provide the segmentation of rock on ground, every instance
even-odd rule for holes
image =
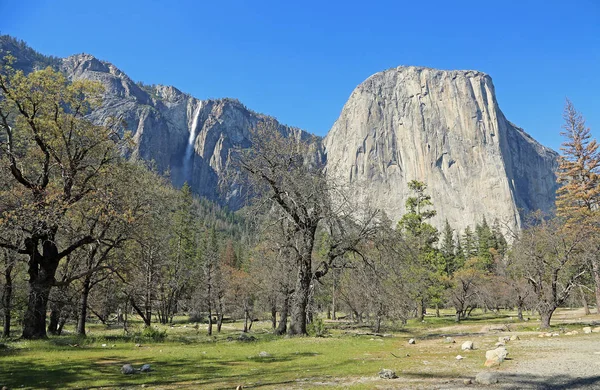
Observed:
[[[498,383],[498,374],[497,374],[493,372],[484,371],[486,372],[481,372],[476,375],[475,382],[479,384],[488,385]]]
[[[150,372],[151,370],[151,365],[149,364],[146,364],[142,365],[142,366],[140,370],[142,372]]]
[[[495,349],[487,351],[486,354],[486,359],[485,366],[488,367],[499,365],[502,363],[508,354],[508,351],[503,347],[499,347]]]
[[[389,369],[382,369],[379,373],[379,377],[383,379],[393,379],[397,378],[397,376],[395,372]]]
[[[122,374],[129,375],[133,374],[136,372],[132,365],[130,364],[126,364],[122,366],[121,370]]]
[[[408,344],[416,344],[416,340],[413,338],[412,338],[408,340]]]
[[[249,335],[245,333],[241,333],[238,337],[238,340],[241,341],[247,342],[250,341],[255,341],[256,339],[256,337]]]
[[[474,349],[474,345],[473,341],[466,341],[461,345],[461,349],[464,350],[472,350]]]

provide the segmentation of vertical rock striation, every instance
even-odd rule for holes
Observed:
[[[524,214],[537,209],[548,211],[553,207],[555,188],[556,153],[540,145],[522,130],[506,120],[497,103],[491,78],[483,73],[474,71],[445,71],[416,67],[399,67],[372,75],[354,90],[324,142],[329,177],[348,183],[354,196],[383,210],[394,220],[398,220],[405,210],[405,202],[409,194],[407,183],[414,179],[425,182],[438,213],[433,222],[439,228],[447,218],[453,227],[461,230],[485,217],[491,222],[497,219],[511,228],[520,227]]]

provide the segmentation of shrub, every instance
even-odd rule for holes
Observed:
[[[307,331],[309,335],[316,337],[324,337],[328,335],[328,331],[322,319],[318,318],[312,322],[307,325]]]
[[[167,336],[167,331],[158,329],[159,328],[148,326],[150,327],[145,327],[141,334],[143,338],[151,339],[155,341],[163,341]]]

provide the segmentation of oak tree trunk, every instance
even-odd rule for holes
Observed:
[[[80,303],[80,311],[79,318],[77,326],[77,334],[81,336],[85,336],[86,334],[85,326],[86,326],[87,313],[88,299],[91,288],[91,275],[85,278],[83,283],[81,296]]]

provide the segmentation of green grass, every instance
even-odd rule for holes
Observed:
[[[13,388],[45,388],[52,389],[75,388],[125,388],[129,387],[174,388],[230,389],[242,384],[245,388],[275,389],[280,388],[309,388],[327,386],[361,389],[373,388],[375,383],[386,383],[376,379],[380,368],[394,369],[398,375],[418,383],[437,378],[454,379],[473,375],[482,368],[486,346],[492,346],[497,340],[497,334],[482,335],[481,327],[507,323],[510,316],[499,318],[479,313],[471,319],[457,326],[449,315],[440,318],[428,317],[424,323],[410,321],[406,327],[392,331],[390,338],[356,334],[370,330],[351,328],[350,324],[326,323],[331,330],[331,337],[321,338],[299,337],[294,338],[276,337],[268,333],[267,323],[256,323],[252,333],[259,340],[252,342],[237,342],[240,324],[226,324],[221,335],[207,337],[202,324],[198,331],[190,324],[178,323],[174,328],[166,327],[168,335],[164,342],[156,342],[136,336],[126,335],[119,329],[108,329],[101,325],[91,325],[86,340],[68,335],[37,341],[14,340],[6,342],[6,348],[0,349],[0,384]],[[127,362],[138,368],[145,363],[151,364],[154,371],[127,376],[120,373],[121,366]],[[464,352],[459,350],[461,342],[479,334],[478,350]],[[515,330],[524,331],[533,323],[515,323]],[[457,344],[444,344],[444,335],[454,335]],[[417,345],[407,345],[407,339],[417,337]],[[455,359],[457,353],[466,357],[461,362]],[[259,357],[261,351],[267,352],[270,357]],[[518,356],[519,350],[510,353]]]

